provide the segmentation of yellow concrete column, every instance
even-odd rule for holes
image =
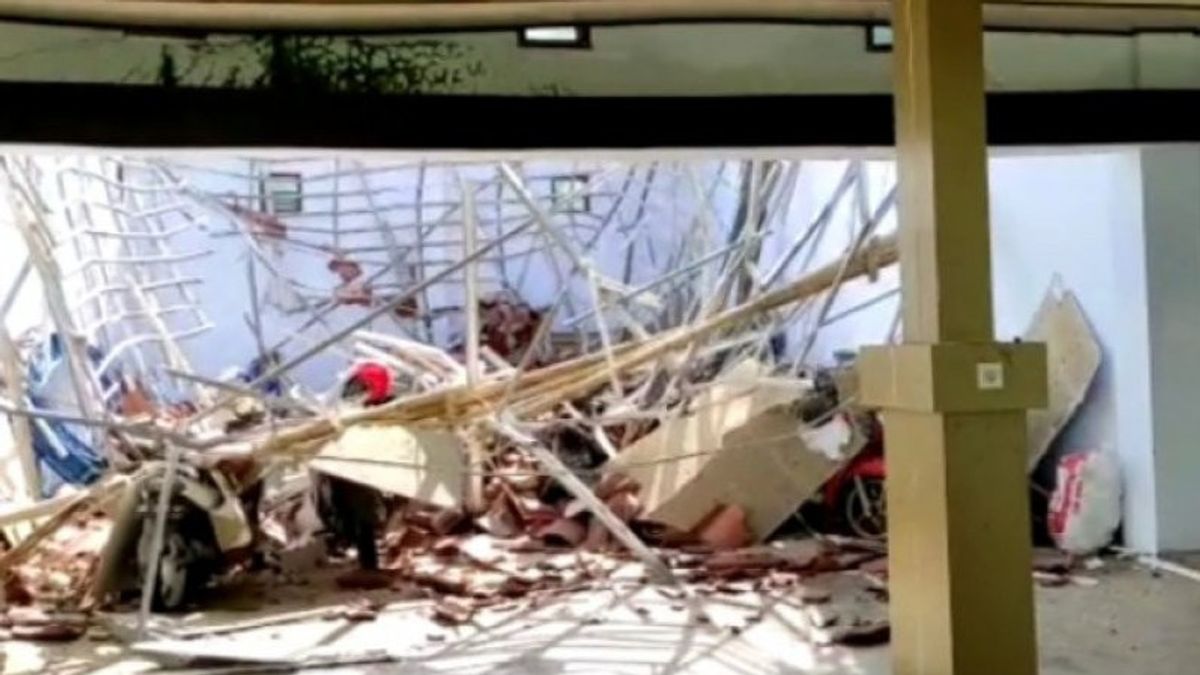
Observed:
[[[895,88],[900,195],[899,208],[904,344],[894,348],[867,348],[861,358],[864,403],[881,407],[887,439],[894,675],[1027,675],[1037,671],[1030,568],[1029,519],[1025,467],[1025,409],[1045,404],[1045,352],[1041,345],[993,343],[982,56],[981,4],[979,0],[895,0]]]

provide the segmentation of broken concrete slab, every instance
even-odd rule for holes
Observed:
[[[447,508],[461,506],[464,494],[467,471],[460,440],[455,434],[441,431],[410,429],[397,425],[360,425],[348,428],[338,437],[328,443],[320,450],[310,466],[317,471],[372,487],[387,493],[404,496],[425,503]]]
[[[1048,402],[1047,408],[1028,410],[1028,469],[1032,471],[1083,402],[1098,371],[1102,358],[1101,346],[1075,295],[1069,291],[1053,288],[1048,291],[1024,336],[1026,341],[1045,343],[1047,352]]]
[[[851,457],[863,444],[858,435],[853,433],[843,447],[829,451],[814,450],[804,439],[805,428],[790,408],[803,391],[799,387],[761,377],[763,366],[747,361],[695,398],[690,413],[666,420],[660,427],[628,447],[605,466],[608,471],[627,475],[639,484],[644,519],[665,524],[680,531],[690,531],[719,509],[736,504],[745,511],[752,541],[761,541],[790,516],[841,464],[828,454],[840,453],[842,460]]]

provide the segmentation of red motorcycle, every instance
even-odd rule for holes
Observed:
[[[822,502],[826,513],[832,516],[832,520],[855,536],[867,539],[885,539],[887,532],[886,499],[885,490],[886,468],[882,425],[874,414],[866,414],[860,421],[868,438],[867,442],[859,453],[828,480],[822,488]]]

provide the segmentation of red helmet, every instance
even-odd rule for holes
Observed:
[[[377,405],[391,400],[394,378],[390,369],[376,362],[366,362],[357,366],[349,378],[343,391],[345,396],[351,396],[365,392],[364,405]]]

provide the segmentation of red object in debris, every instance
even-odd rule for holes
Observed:
[[[859,453],[829,479],[822,488],[822,505],[846,526],[856,536],[871,539],[878,539],[886,535],[886,504],[884,494],[886,474],[883,427],[876,417],[864,419],[868,440]]]
[[[335,255],[329,262],[327,266],[329,270],[337,275],[343,282],[348,283],[360,277],[363,274],[361,266],[357,263],[340,255]]]
[[[526,303],[505,293],[501,293],[491,298],[480,300],[479,309],[481,316],[481,342],[501,357],[511,360],[519,358],[530,345],[541,321],[541,314]]]
[[[1121,479],[1118,465],[1110,455],[1100,452],[1071,452],[1060,460],[1056,478],[1056,486],[1048,505],[1048,529],[1056,545],[1061,551],[1080,556],[1090,554],[1109,543],[1120,523],[1121,515]]]
[[[59,623],[49,623],[41,625],[15,625],[11,630],[12,638],[20,640],[54,642],[64,642],[76,640],[86,632],[86,626],[82,625]]]
[[[252,235],[275,239],[285,239],[287,235],[287,228],[283,221],[273,214],[265,213],[246,208],[234,203],[226,203],[227,208],[232,212],[240,216],[250,223]]]
[[[365,405],[378,405],[386,402],[391,399],[394,382],[394,378],[391,370],[384,366],[375,362],[365,362],[356,367],[348,382],[348,386],[357,385],[366,395],[363,401]]]
[[[354,281],[339,287],[335,291],[335,298],[338,304],[347,305],[370,306],[373,296],[371,288],[362,282]]]
[[[717,550],[727,550],[736,549],[746,545],[751,539],[747,523],[747,514],[742,507],[735,505],[722,507],[699,528],[697,535],[699,540]]]
[[[409,296],[398,303],[392,312],[398,317],[408,319],[420,316],[420,308],[416,296]]]

